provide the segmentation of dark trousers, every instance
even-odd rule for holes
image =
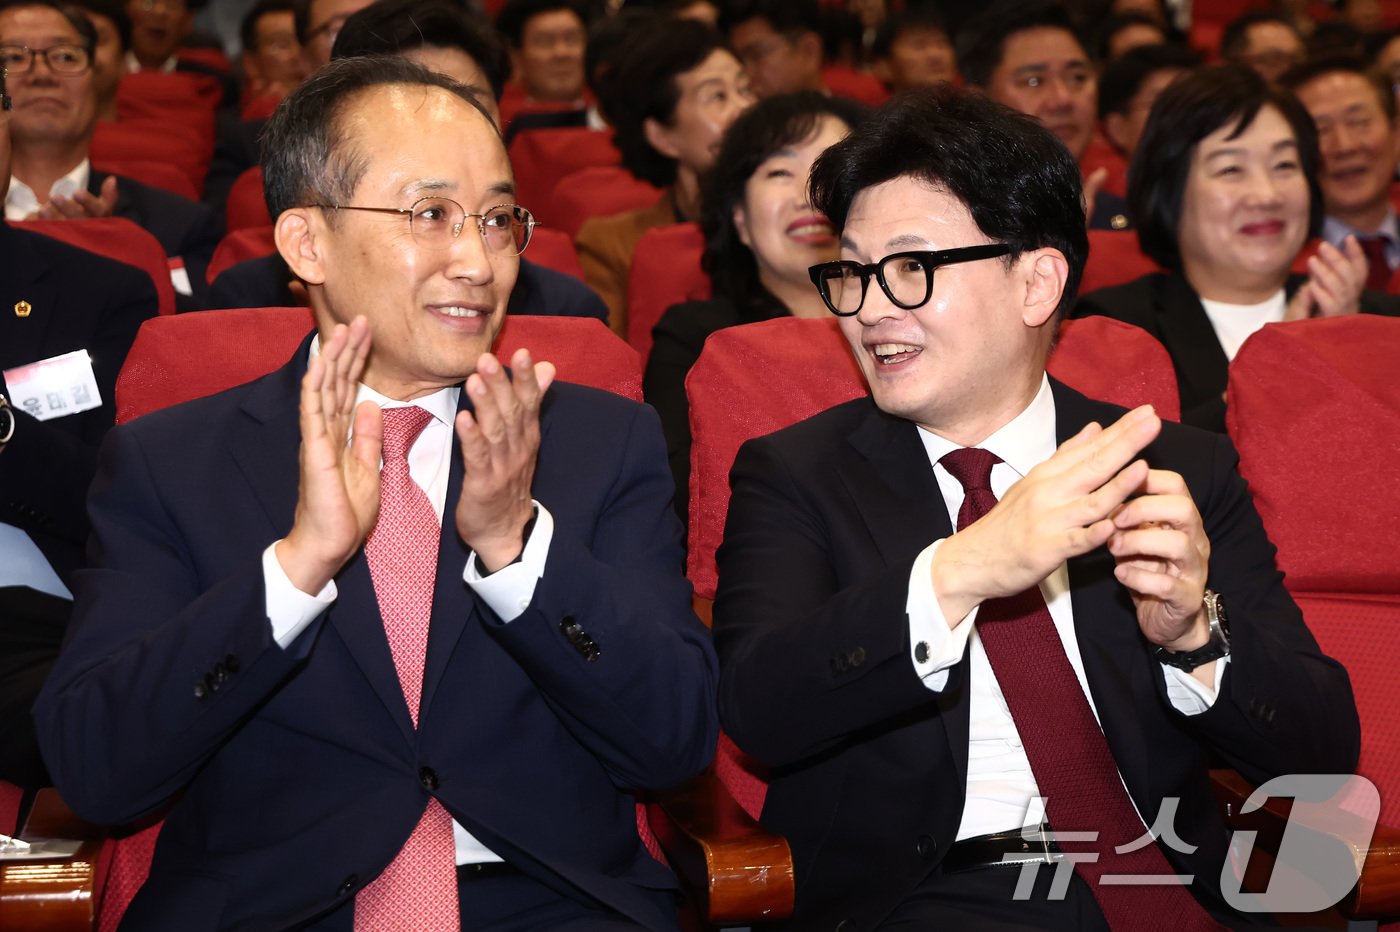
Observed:
[[[643,928],[630,919],[608,911],[601,905],[594,908],[564,896],[548,886],[519,871],[510,871],[505,874],[474,878],[469,870],[459,870],[459,903],[462,932],[535,932],[547,929],[553,932],[611,932],[615,930],[635,930]]]
[[[31,712],[33,704],[58,654],[74,603],[25,587],[0,587],[0,750],[0,778],[29,789],[45,786],[51,782],[39,752]]]
[[[950,873],[935,869],[881,926],[881,930],[965,929],[989,932],[1027,932],[1031,930],[1059,930],[1063,932],[1108,932],[1109,927],[1088,886],[1075,874],[1061,900],[1048,899],[1049,891],[1056,867],[1042,864],[1035,871],[1035,882],[1029,900],[1017,900],[1013,898],[1022,869],[1019,865],[986,867]]]

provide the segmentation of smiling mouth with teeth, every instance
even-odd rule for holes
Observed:
[[[878,362],[887,365],[902,361],[912,357],[921,351],[919,347],[906,344],[887,343],[874,345],[872,349]]]
[[[470,317],[479,317],[484,315],[483,311],[476,309],[455,306],[451,307],[444,307],[437,309],[445,316],[461,318]]]

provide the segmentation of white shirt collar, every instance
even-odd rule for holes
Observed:
[[[1055,432],[1055,404],[1048,378],[1043,374],[1040,388],[1028,406],[1013,419],[989,436],[977,446],[995,454],[1019,476],[1023,477],[1033,468],[1053,455],[1057,446]],[[946,454],[961,447],[957,444],[921,427],[917,429],[932,463],[936,463]]]
[[[133,51],[128,51],[125,56],[126,70],[132,73],[148,70],[143,68]],[[171,73],[176,70],[178,59],[176,55],[172,55],[161,65],[159,69],[152,69],[165,73]]]
[[[91,168],[89,159],[84,158],[74,169],[54,182],[47,196],[42,202],[31,187],[12,175],[8,194],[5,199],[5,220],[24,220],[39,210],[42,205],[52,200],[55,195],[71,198],[76,193],[87,189],[89,181]]]
[[[416,406],[428,411],[435,419],[453,428],[460,397],[461,385],[448,386],[434,393],[406,402],[389,398],[361,382],[357,390],[356,405],[365,400],[373,401],[382,408]],[[315,359],[320,353],[319,334],[312,339],[308,360]]]

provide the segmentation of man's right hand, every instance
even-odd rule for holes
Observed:
[[[320,354],[312,360],[302,381],[300,404],[301,437],[299,493],[293,526],[287,537],[277,543],[275,555],[290,581],[301,591],[317,595],[360,547],[376,521],[379,507],[382,412],[373,402],[354,403],[371,342],[368,321],[360,315],[349,326],[337,325],[321,346]]]
[[[982,601],[1016,594],[1038,584],[1068,559],[1103,545],[1115,531],[1112,514],[1147,481],[1148,465],[1134,457],[1158,435],[1162,422],[1149,405],[1133,410],[1106,429],[1092,422],[1012,487],[990,512],[944,541],[934,554],[932,565],[933,588],[949,627],[955,627]]]

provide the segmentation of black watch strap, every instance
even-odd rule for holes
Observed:
[[[1204,605],[1210,625],[1210,638],[1206,644],[1192,651],[1176,652],[1160,646],[1155,647],[1154,653],[1159,662],[1190,673],[1201,666],[1229,655],[1228,623],[1221,598],[1218,594],[1210,590],[1206,590]]]

